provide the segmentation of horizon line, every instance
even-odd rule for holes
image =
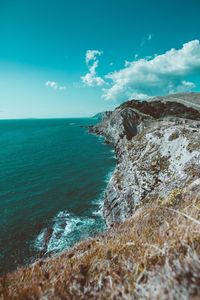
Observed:
[[[77,119],[88,118],[92,118],[96,115],[95,114],[91,116],[84,116],[76,117],[78,116],[74,117],[75,116],[67,117],[15,117],[1,118],[0,116],[0,121],[7,120],[32,120],[47,119]]]

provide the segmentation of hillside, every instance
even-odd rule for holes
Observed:
[[[173,94],[163,97],[156,97],[152,98],[152,100],[169,101],[173,101],[178,102],[185,105],[185,106],[192,107],[195,109],[200,110],[200,93],[190,92],[192,93],[181,93]]]

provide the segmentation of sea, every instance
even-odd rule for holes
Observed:
[[[97,120],[90,118],[73,119],[32,119],[10,120],[0,120],[0,271],[1,275],[16,269],[21,266],[29,265],[40,257],[55,255],[73,246],[77,242],[92,237],[105,229],[105,224],[102,213],[103,203],[103,193],[110,178],[115,165],[115,156],[112,147],[103,143],[103,138],[90,134],[85,126],[95,124]]]

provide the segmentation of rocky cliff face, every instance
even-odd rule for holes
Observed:
[[[153,100],[149,102],[143,102],[134,100],[126,102],[120,106],[107,118],[99,124],[90,128],[90,131],[99,134],[104,135],[106,140],[113,144],[115,148],[117,157],[117,165],[112,177],[106,189],[104,203],[104,213],[106,221],[108,225],[122,221],[133,214],[135,210],[142,205],[158,198],[162,201],[173,191],[176,193],[182,188],[200,177],[200,112],[192,107],[185,106],[183,103],[176,102],[171,100],[167,102],[167,97],[160,100]]]

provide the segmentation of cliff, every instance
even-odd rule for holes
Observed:
[[[35,262],[32,266],[20,269],[15,272],[0,278],[0,299],[130,299],[200,299],[200,165],[200,113],[198,109],[198,102],[200,98],[197,94],[185,95],[181,94],[160,99],[156,98],[146,102],[134,100],[126,102],[118,107],[98,124],[89,128],[90,132],[103,135],[108,143],[112,143],[116,151],[117,165],[105,192],[104,207],[104,216],[109,228],[106,232],[100,235],[78,243],[75,247],[56,257]],[[183,101],[187,97],[187,107]],[[174,101],[175,97],[183,100]]]
[[[104,213],[107,224],[109,225],[116,222],[121,222],[133,214],[136,209],[151,199],[156,197],[162,199],[167,196],[173,189],[182,188],[196,178],[199,178],[200,174],[200,112],[192,107],[188,107],[181,103],[173,101],[168,101],[168,97],[161,100],[143,101],[132,100],[124,103],[120,106],[106,119],[99,124],[90,128],[90,131],[105,136],[106,140],[113,144],[116,150],[118,164],[106,190],[104,205]]]

